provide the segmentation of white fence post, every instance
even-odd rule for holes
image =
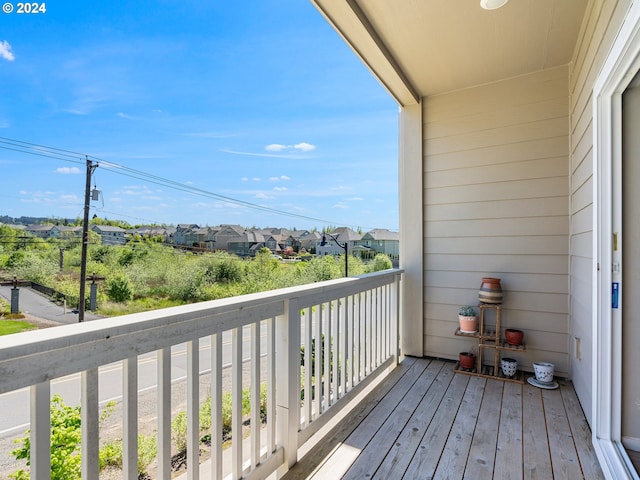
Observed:
[[[81,430],[82,440],[81,447],[82,469],[81,471],[83,479],[98,479],[99,475],[99,394],[98,386],[99,380],[98,373],[98,369],[94,368],[81,373]]]
[[[33,385],[30,390],[30,400],[31,408],[30,419],[31,427],[30,434],[31,456],[31,477],[38,480],[46,480],[50,479],[50,432],[51,427],[50,418],[50,383],[46,381],[39,384]]]
[[[296,299],[285,300],[284,315],[276,317],[276,420],[276,444],[284,448],[284,458],[283,473],[294,465],[297,461],[298,440],[297,435],[300,422],[300,326],[301,318],[299,305]]]

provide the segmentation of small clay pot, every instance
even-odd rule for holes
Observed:
[[[459,315],[460,332],[464,333],[468,333],[472,334],[477,332],[478,320],[478,316],[463,316]]]
[[[523,342],[524,332],[520,330],[514,329],[505,329],[505,339],[508,344],[514,346],[520,346]]]
[[[473,368],[475,364],[475,355],[471,353],[467,352],[460,352],[459,357],[460,366],[463,368],[468,369],[473,369]]]
[[[478,294],[480,303],[489,304],[501,304],[503,300],[503,293],[500,278],[483,277],[480,289]]]

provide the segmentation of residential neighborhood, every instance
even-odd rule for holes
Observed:
[[[187,223],[174,226],[141,226],[129,229],[124,229],[118,226],[92,224],[89,230],[99,235],[102,245],[123,245],[137,238],[148,239],[161,239],[162,243],[179,247],[204,251],[225,251],[243,258],[253,257],[263,248],[267,248],[275,255],[291,256],[301,253],[310,253],[322,256],[327,255],[340,256],[347,249],[349,254],[358,256],[364,260],[372,259],[378,253],[387,254],[396,265],[399,258],[399,233],[384,229],[374,229],[364,233],[360,233],[348,227],[338,227],[326,232],[320,232],[316,230],[291,230],[284,228],[246,228],[239,225],[224,224],[213,227]],[[24,226],[24,232],[43,239],[60,238],[67,236],[82,236],[82,226],[63,226],[51,224],[33,224]],[[323,233],[327,234],[323,245]],[[22,227],[17,224],[12,227]]]

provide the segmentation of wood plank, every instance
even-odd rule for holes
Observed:
[[[573,438],[566,415],[561,394],[559,390],[544,390],[542,393],[545,416],[549,441],[549,445],[551,456],[551,463],[554,477],[571,479],[578,478],[582,478],[582,473]]]
[[[404,475],[405,479],[420,478],[432,478],[443,450],[452,425],[470,379],[482,382],[482,379],[465,375],[454,375],[450,385],[436,413]]]
[[[505,383],[498,380],[487,380],[484,394],[466,466],[465,473],[463,478],[470,479],[491,478],[493,474],[498,431],[496,427],[498,426],[499,422],[503,390]]]
[[[563,385],[560,390],[564,403],[570,428],[572,432],[583,474],[585,479],[603,479],[604,477],[592,444],[592,434],[583,412],[575,391],[570,385],[566,387]]]
[[[426,442],[422,439],[434,423],[441,423],[441,419],[438,418],[437,413],[444,409],[456,411],[464,393],[468,380],[453,379],[454,373],[450,363],[441,370],[437,378],[428,390],[403,431],[391,448],[389,452],[375,474],[374,479],[382,479],[401,478],[419,447]],[[430,449],[437,449],[435,445],[429,442]],[[442,434],[443,443],[447,436]],[[446,392],[447,397],[443,400]]]
[[[543,480],[552,478],[552,473],[548,439],[542,400],[542,390],[525,383],[523,391],[523,476],[524,480]]]
[[[464,471],[478,416],[482,398],[486,384],[486,380],[476,377],[471,377],[459,407],[456,411],[456,415],[446,443],[443,448],[437,448],[442,451],[437,469],[435,463],[437,459],[433,461],[434,466],[428,470],[435,474],[434,478],[463,478]]]
[[[523,477],[523,451],[522,447],[523,435],[522,386],[507,382],[504,386],[497,447],[494,471],[494,479],[500,479],[509,480]]]
[[[419,404],[424,394],[432,384],[444,366],[444,361],[432,361],[403,397],[391,414],[370,438],[362,452],[350,467],[344,476],[342,480],[359,480],[372,477],[375,473],[386,454],[392,447],[412,416]],[[350,436],[346,443],[353,446]],[[447,363],[447,368],[451,368],[451,364]]]
[[[376,410],[383,414],[384,404],[391,403],[385,399],[389,396],[393,396],[404,389],[406,391],[414,381],[416,375],[427,367],[429,360],[406,357],[376,388],[366,399],[366,400],[349,414],[348,421],[344,421],[332,429],[320,442],[295,464],[283,478],[283,480],[297,480],[309,478],[322,478],[325,473],[331,470],[331,463],[340,457],[339,448],[350,434],[359,426],[363,419],[368,418],[371,412]]]
[[[589,431],[571,383],[562,381],[560,390],[551,391],[490,379],[452,374],[454,363],[435,360],[407,358],[379,387],[322,439],[308,449],[308,454],[286,475],[285,479],[329,479],[364,478],[385,479],[470,478],[538,479],[565,478],[569,479],[603,478],[596,461],[593,476],[586,465],[593,457]],[[425,382],[425,377],[431,376],[436,364],[442,366],[432,383]],[[417,397],[419,401],[411,414],[406,414]],[[403,374],[389,379],[403,369]]]

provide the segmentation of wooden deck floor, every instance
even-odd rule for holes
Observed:
[[[454,363],[439,360],[407,358],[366,399],[303,457],[286,476],[286,480],[303,479],[464,479],[599,479],[603,477],[590,441],[591,434],[571,383],[563,380],[558,390],[543,390],[536,387],[453,373]]]

